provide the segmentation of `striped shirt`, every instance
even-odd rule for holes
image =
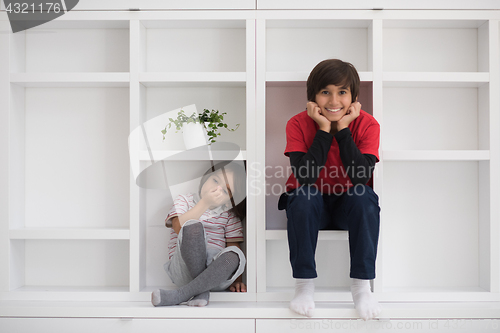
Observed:
[[[243,230],[241,220],[233,213],[224,209],[226,207],[219,207],[213,210],[209,209],[205,211],[199,219],[203,224],[206,233],[208,246],[214,247],[223,250],[226,246],[226,242],[243,242]],[[190,193],[186,195],[180,195],[174,200],[174,204],[168,214],[165,221],[167,227],[172,228],[172,217],[180,216],[193,208],[199,199],[198,194]],[[178,234],[172,229],[168,246],[169,250],[169,260],[173,255],[177,245]]]

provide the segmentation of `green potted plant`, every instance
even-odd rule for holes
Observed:
[[[220,113],[218,110],[212,110],[204,109],[203,113],[199,114],[193,113],[189,116],[185,114],[184,110],[181,109],[178,113],[177,119],[169,118],[169,122],[162,131],[163,136],[163,140],[165,140],[165,136],[167,132],[172,126],[172,125],[176,127],[176,132],[180,130],[185,126],[189,124],[194,124],[198,123],[202,125],[205,129],[208,137],[208,145],[216,142],[216,137],[221,135],[218,129],[224,128],[230,131],[234,131],[239,128],[240,124],[236,124],[236,127],[232,129],[228,127],[228,123],[224,123],[224,115],[228,114],[225,112]]]

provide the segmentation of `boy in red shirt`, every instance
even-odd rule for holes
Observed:
[[[286,182],[286,192],[280,197],[279,209],[286,209],[288,238],[293,276],[296,280],[295,296],[289,307],[301,315],[312,316],[314,308],[314,280],[317,276],[314,257],[319,229],[348,230],[351,265],[350,276],[352,280],[351,290],[355,307],[362,318],[366,320],[378,316],[381,310],[370,290],[370,280],[375,279],[375,263],[379,231],[379,212],[378,197],[368,184],[375,164],[380,159],[378,154],[380,126],[373,117],[361,109],[361,104],[357,101],[360,81],[356,69],[350,64],[337,59],[329,59],[321,62],[312,70],[307,81],[307,110],[296,115],[289,120],[286,127],[287,144],[284,154],[289,157],[293,173]]]

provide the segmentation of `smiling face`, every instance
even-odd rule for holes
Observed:
[[[223,173],[221,168],[210,175],[205,182],[202,187],[200,193],[200,197],[201,195],[202,199],[205,194],[215,190],[220,186],[222,190],[223,195],[225,204],[229,203],[232,196],[232,192],[234,188],[234,177],[233,172],[227,170]]]
[[[316,94],[315,98],[317,103],[321,110],[321,114],[325,116],[329,120],[332,122],[335,122],[339,120],[344,116],[351,105],[352,98],[351,93],[349,87],[344,87],[333,85],[329,85],[321,90]]]

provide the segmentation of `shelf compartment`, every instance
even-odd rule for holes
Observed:
[[[383,70],[389,72],[488,72],[488,21],[484,20],[383,20],[383,51],[384,57]]]
[[[372,51],[370,47],[372,43],[371,28],[372,20],[327,20],[321,19],[309,20],[305,19],[299,20],[273,20],[266,20],[266,72],[310,72],[316,64],[325,59],[336,58],[348,61],[354,65],[358,71],[372,71],[372,66],[370,62]]]
[[[423,87],[383,87],[383,93],[384,121],[381,125],[382,147],[383,151],[396,150],[489,150],[489,84],[485,84],[479,87],[433,87],[427,85]]]
[[[489,244],[488,237],[489,224],[489,161],[438,161],[434,162],[426,161],[392,161],[384,163],[383,173],[384,181],[383,198],[381,208],[384,213],[381,228],[383,240],[380,244],[384,258],[383,262],[384,290],[415,290],[432,289],[436,291],[448,291],[452,289],[466,292],[482,290],[489,290],[489,275],[492,268],[488,258]]]
[[[306,110],[307,99],[306,88],[306,82],[267,82],[266,91],[266,137],[265,154],[266,194],[265,198],[266,206],[266,229],[271,230],[281,229],[282,230],[286,229],[286,216],[285,211],[278,211],[277,206],[279,197],[285,190],[286,181],[291,173],[289,158],[284,155],[284,151],[286,146],[286,124],[288,120],[297,114]],[[364,81],[360,85],[359,101],[362,105],[362,109],[371,114],[373,113],[373,83]]]
[[[141,25],[140,34],[140,42],[145,48],[141,54],[141,70],[145,72],[246,72],[246,20],[167,20],[163,21],[143,20]]]
[[[48,73],[75,72],[129,72],[129,21],[79,21],[53,20],[59,22],[50,22],[13,35],[12,42],[11,59],[12,63],[11,72],[18,73],[39,73],[44,72]]]
[[[11,258],[11,290],[24,291],[35,290],[39,291],[52,290],[66,291],[65,288],[86,291],[97,288],[101,290],[126,291],[129,284],[129,242],[124,240],[11,240],[10,252]]]
[[[239,128],[233,132],[224,129],[220,130],[221,135],[216,138],[217,142],[229,142],[238,145],[241,150],[246,150],[246,84],[237,82],[224,83],[214,82],[205,83],[191,82],[185,82],[181,84],[171,82],[166,85],[148,87],[140,84],[140,95],[141,103],[140,113],[145,125],[145,134],[148,139],[148,147],[139,147],[141,151],[148,149],[153,151],[180,150],[185,150],[181,131],[176,132],[174,126],[168,130],[164,141],[162,131],[168,124],[168,118],[176,115],[166,115],[169,112],[195,103],[198,114],[202,113],[203,109],[216,110],[227,113],[223,118],[230,128],[234,128],[236,124],[240,124]]]
[[[10,239],[56,239],[67,240],[71,239],[80,240],[91,239],[100,240],[98,239],[107,240],[125,240],[130,239],[130,231],[127,229],[121,229],[117,228],[113,229],[97,228],[93,229],[89,228],[26,228],[22,229],[13,229],[9,230]]]
[[[11,199],[10,203],[13,214],[10,223],[10,229],[38,228],[127,228],[129,224],[129,161],[127,143],[129,131],[129,88],[26,88],[11,84],[11,106],[12,124],[17,130],[11,136],[11,151],[10,162],[13,167]]]
[[[140,273],[141,284],[139,290],[143,291],[149,291],[155,289],[159,286],[163,289],[177,289],[163,267],[168,260],[168,243],[173,229],[166,227],[164,222],[167,215],[170,210],[177,195],[175,191],[179,189],[179,185],[177,188],[171,191],[167,190],[151,189],[141,189],[140,199],[141,203],[140,252],[140,263],[143,268]],[[248,257],[247,255],[251,249],[247,249],[247,229],[254,226],[244,221],[242,223],[245,242],[241,243],[241,247],[244,254]],[[199,183],[200,179],[196,179],[190,183],[189,181],[186,186],[180,185],[185,188],[178,193],[190,193],[198,190]],[[237,296],[218,296],[220,300],[227,300],[227,297],[235,297],[230,300],[243,300]],[[243,273],[243,281],[246,282],[248,272],[247,267]]]

